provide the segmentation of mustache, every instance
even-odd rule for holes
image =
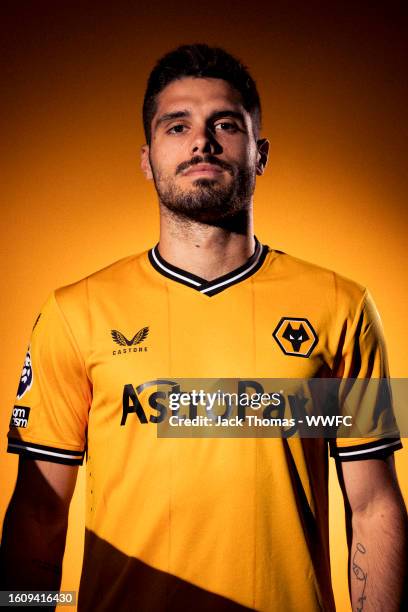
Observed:
[[[232,166],[226,162],[214,156],[210,155],[204,156],[193,156],[190,160],[180,163],[177,167],[176,171],[176,175],[182,172],[192,166],[202,163],[208,164],[212,164],[218,166],[233,175],[234,171]]]

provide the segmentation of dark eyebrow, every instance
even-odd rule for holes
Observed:
[[[156,123],[156,128],[158,127],[163,123],[171,121],[176,119],[185,118],[191,116],[190,112],[186,110],[182,110],[184,111],[178,111],[167,113],[164,114],[159,117]]]
[[[231,117],[239,120],[245,125],[244,115],[240,112],[229,109],[225,109],[227,110],[222,110],[214,112],[211,116],[210,115],[209,121],[213,122],[219,119],[226,117]]]

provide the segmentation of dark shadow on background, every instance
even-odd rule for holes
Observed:
[[[98,536],[90,530],[86,530],[85,539],[85,555],[79,593],[78,608],[79,612],[101,611],[140,612],[182,612],[186,611],[203,612],[255,612],[252,608],[246,607],[224,597],[205,590],[166,572],[155,569],[140,560],[126,555]]]

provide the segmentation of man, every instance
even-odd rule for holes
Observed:
[[[46,303],[35,326],[20,384],[9,435],[9,451],[21,454],[17,484],[5,521],[2,552],[4,589],[55,589],[59,587],[69,504],[74,488],[77,468],[86,454],[87,486],[86,542],[79,598],[79,610],[193,610],[331,611],[335,609],[330,580],[327,513],[328,446],[325,439],[242,437],[158,437],[155,423],[162,423],[166,408],[150,390],[181,378],[312,378],[371,379],[387,377],[387,365],[378,316],[366,289],[335,274],[261,245],[254,237],[252,209],[256,175],[263,175],[268,155],[268,140],[259,138],[261,115],[259,98],[254,81],[242,65],[223,50],[195,45],[180,47],[160,60],[149,77],[143,110],[146,144],[142,149],[142,171],[155,183],[160,205],[160,242],[147,253],[131,256],[71,286],[57,290]],[[407,535],[406,514],[394,469],[393,452],[401,446],[398,436],[332,440],[331,446],[345,496],[350,544],[350,587],[353,610],[394,612],[402,607]]]

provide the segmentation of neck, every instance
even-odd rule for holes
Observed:
[[[253,234],[253,227],[252,208],[245,212],[245,219],[241,217],[238,223],[225,223],[221,226],[204,224],[177,216],[163,206],[160,206],[160,239],[158,247],[161,256],[171,264],[209,281],[228,273],[245,263],[255,250],[255,242]]]

